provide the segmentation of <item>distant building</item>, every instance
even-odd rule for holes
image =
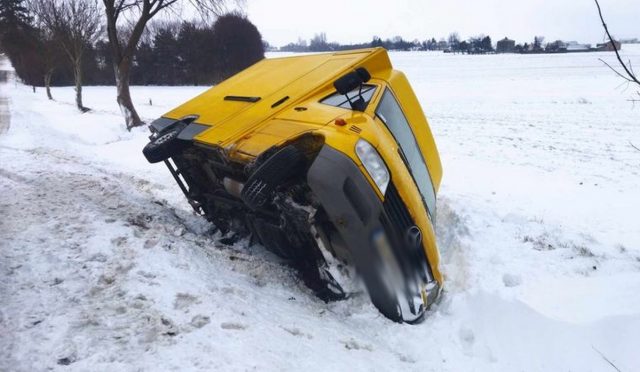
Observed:
[[[498,41],[497,43],[496,52],[499,53],[510,53],[515,51],[515,41],[507,38],[506,36],[504,39]]]
[[[614,40],[606,43],[598,44],[597,46],[597,50],[600,51],[611,51],[620,50],[621,48],[621,43],[618,41]]]
[[[447,50],[449,48],[449,44],[448,42],[444,40],[441,40],[437,42],[437,50]]]
[[[589,51],[591,48],[591,44],[583,44],[579,43],[576,41],[570,41],[566,43],[566,48],[567,52],[580,52]]]

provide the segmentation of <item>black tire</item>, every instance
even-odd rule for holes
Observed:
[[[306,159],[303,153],[294,146],[290,145],[278,151],[259,166],[246,182],[241,194],[242,199],[251,209],[256,209],[264,205],[271,196],[276,187],[284,182],[288,181],[299,173],[304,165]]]
[[[144,147],[142,151],[147,160],[151,163],[156,163],[161,162],[181,153],[189,145],[188,141],[181,140],[177,138],[180,132],[184,129],[184,125],[177,124],[163,132],[156,138],[152,140]]]

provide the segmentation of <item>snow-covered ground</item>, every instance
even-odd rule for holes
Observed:
[[[444,300],[420,326],[397,325],[380,316],[364,295],[331,305],[318,301],[280,260],[245,241],[230,247],[220,243],[203,220],[193,214],[165,167],[147,164],[140,152],[148,136],[144,128],[126,132],[114,101],[114,87],[86,87],[84,101],[93,111],[82,115],[73,108],[73,88],[53,88],[55,102],[47,101],[43,92],[11,82],[0,85],[0,97],[8,97],[11,124],[0,137],[0,371],[79,370],[425,370],[444,371],[489,370],[555,371],[640,371],[640,154],[628,142],[640,145],[640,110],[627,101],[632,94],[597,58],[614,59],[611,53],[524,56],[516,55],[465,56],[415,52],[391,54],[394,65],[407,73],[429,118],[442,156],[445,175],[440,193],[437,231],[447,280]],[[203,87],[133,87],[133,94],[142,117],[152,119],[201,91]],[[640,48],[625,45],[624,56],[640,66]]]

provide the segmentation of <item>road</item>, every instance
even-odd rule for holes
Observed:
[[[12,72],[7,70],[0,70],[0,135],[4,134],[9,129],[10,123],[10,114],[8,102],[9,101],[6,92],[6,85]],[[0,59],[0,66],[4,65],[2,60],[6,57],[1,56]]]

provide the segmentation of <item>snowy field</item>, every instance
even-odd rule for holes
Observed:
[[[408,75],[430,120],[443,161],[444,177],[440,192],[437,229],[446,280],[446,295],[421,326],[396,325],[380,315],[364,295],[330,305],[317,300],[284,264],[258,246],[220,244],[201,218],[194,215],[164,165],[148,165],[140,152],[149,134],[142,128],[127,133],[114,101],[114,87],[86,87],[84,101],[93,111],[82,115],[73,108],[73,88],[53,88],[54,102],[47,101],[42,88],[35,93],[14,81],[0,85],[0,97],[7,97],[11,120],[0,132],[0,371],[76,370],[81,371],[233,370],[466,371],[640,371],[640,154],[628,142],[640,147],[640,109],[626,100],[633,94],[597,58],[613,61],[613,53],[465,56],[418,52],[391,54],[394,65]],[[151,120],[205,89],[201,87],[134,87],[132,92],[141,116]],[[624,45],[624,55],[640,67],[640,47]]]

